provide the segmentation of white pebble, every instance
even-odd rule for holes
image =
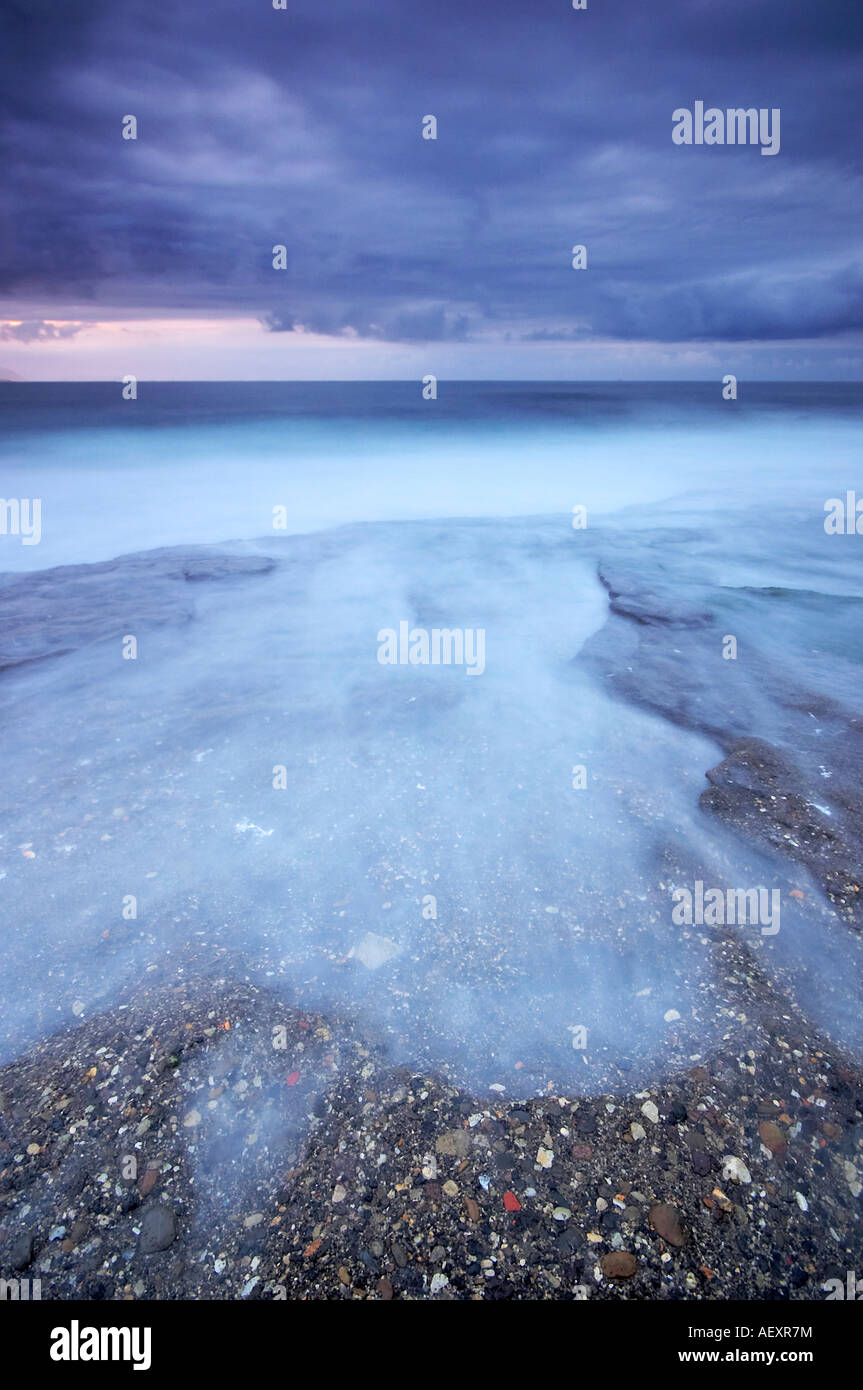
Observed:
[[[726,1155],[723,1160],[722,1178],[726,1181],[734,1181],[740,1183],[747,1184],[751,1183],[751,1175],[745,1164],[737,1157]]]

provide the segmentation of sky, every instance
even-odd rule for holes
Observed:
[[[30,380],[387,378],[708,379],[729,372],[761,379],[859,380],[863,374],[863,251],[860,238],[863,9],[855,0],[590,0],[582,11],[566,0],[322,0],[214,0],[4,0],[0,21],[0,155],[5,173],[0,215],[0,376]],[[774,157],[753,146],[674,144],[673,113],[701,101],[709,108],[752,107],[781,112],[781,148]],[[572,269],[573,246],[587,247],[587,268]],[[286,269],[273,269],[273,246],[285,246]],[[123,139],[124,117],[136,117],[137,139]],[[437,139],[422,138],[426,116],[436,117]]]

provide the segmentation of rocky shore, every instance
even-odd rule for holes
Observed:
[[[289,1008],[265,990],[223,980],[142,991],[126,1004],[59,1034],[0,1071],[0,1274],[40,1281],[42,1299],[821,1299],[825,1282],[860,1264],[863,1163],[863,1078],[787,1008],[781,1013],[732,937],[727,938],[724,988],[733,1047],[691,1063],[686,1057],[664,1084],[577,1100],[558,1093],[551,1081],[530,1099],[470,1095],[441,1076],[390,1068],[381,1050],[351,1027]]]
[[[526,823],[536,856],[522,876],[535,896],[558,878],[553,899],[520,906],[490,871],[479,907],[468,892],[477,876],[475,857],[458,864],[446,923],[405,942],[382,974],[348,945],[404,892],[405,866],[375,861],[365,902],[350,897],[367,880],[346,874],[349,890],[326,875],[302,914],[284,889],[262,922],[266,865],[209,902],[199,901],[220,861],[273,855],[272,882],[293,884],[340,829],[342,805],[363,805],[374,774],[389,808],[395,781],[389,747],[368,751],[366,721],[373,706],[385,734],[419,724],[419,749],[441,700],[427,695],[427,710],[390,688],[348,692],[345,721],[368,766],[344,759],[326,776],[325,814],[312,841],[280,849],[271,801],[225,831],[218,817],[236,823],[239,774],[274,761],[266,720],[279,685],[261,674],[266,689],[261,747],[242,748],[205,782],[214,746],[228,748],[255,703],[242,685],[230,640],[209,644],[227,653],[200,731],[194,701],[178,699],[173,724],[155,701],[157,738],[141,735],[147,760],[164,748],[157,802],[147,778],[132,789],[132,823],[111,761],[80,766],[88,803],[71,802],[49,839],[47,814],[36,818],[13,870],[32,911],[31,882],[22,875],[67,851],[70,832],[103,856],[128,824],[129,864],[141,859],[142,826],[169,835],[171,855],[146,838],[156,880],[165,864],[178,882],[166,881],[142,926],[102,929],[89,887],[86,951],[75,931],[55,945],[17,924],[32,964],[38,959],[45,996],[29,1023],[42,1039],[0,1069],[0,1278],[39,1281],[42,1299],[824,1299],[826,1283],[861,1267],[863,1072],[842,1045],[854,1036],[852,963],[859,945],[859,865],[863,863],[860,718],[845,701],[829,698],[817,683],[821,651],[801,655],[800,670],[778,669],[770,645],[772,615],[788,611],[788,595],[674,578],[674,546],[697,537],[657,535],[619,544],[597,571],[611,601],[608,619],[569,666],[553,658],[555,681],[577,665],[619,698],[713,740],[723,754],[704,784],[679,783],[709,833],[694,842],[678,834],[650,780],[605,776],[621,799],[609,835],[637,827],[650,847],[651,873],[629,884],[601,879],[592,889],[567,891],[585,865],[570,858],[579,823],[550,815],[547,784]],[[0,664],[39,667],[73,649],[97,655],[107,610],[114,636],[128,630],[130,610],[144,626],[167,629],[201,620],[189,595],[282,577],[272,612],[306,579],[307,555],[328,559],[333,541],[302,541],[281,570],[265,558],[213,554],[136,556],[79,576],[78,625],[46,624],[71,576],[55,570],[35,582],[4,581],[11,622]],[[756,930],[681,928],[671,922],[672,889],[716,873],[724,885],[767,884],[781,896],[783,935],[767,941]],[[596,977],[604,985],[581,1059],[573,1053],[551,980],[534,967],[557,959],[577,969],[567,989]],[[440,1040],[428,1000],[495,977],[483,1007],[465,1007],[459,1036]],[[443,843],[451,822],[423,809],[433,767],[411,789],[405,824],[426,813],[422,859]],[[278,707],[278,758],[292,762],[294,795],[322,775],[310,772],[305,724],[293,762],[280,748],[297,722]],[[178,747],[198,771],[191,809],[177,813],[186,765],[178,769]],[[184,864],[176,851],[205,825],[206,857]],[[343,1007],[323,1009],[321,976],[344,981]],[[103,758],[106,728],[128,728],[128,704],[118,700],[115,725],[100,723],[94,758]],[[526,776],[501,811],[501,826],[525,811]],[[720,639],[737,631],[746,665],[722,662]],[[290,957],[290,927],[313,937],[316,955]],[[472,1090],[464,1076],[479,1060],[497,1079]],[[21,786],[19,813],[35,818],[31,780]],[[508,1010],[521,1006],[536,1027],[532,1041]],[[42,790],[56,816],[52,760]],[[478,822],[476,845],[492,844],[492,832]],[[334,740],[320,730],[323,767]],[[285,670],[303,671],[303,660],[285,655]],[[818,616],[818,596],[796,596]]]

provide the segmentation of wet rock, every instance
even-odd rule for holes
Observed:
[[[813,809],[805,780],[798,769],[773,746],[757,737],[738,740],[726,759],[706,773],[711,786],[701,794],[699,805],[753,840],[779,850],[805,866],[828,895],[851,920],[858,920],[861,910],[857,879],[860,847],[856,837],[846,844],[839,822],[828,823]]]
[[[139,1247],[142,1253],[149,1254],[165,1250],[171,1245],[176,1237],[176,1219],[172,1210],[168,1206],[161,1204],[150,1208],[145,1214],[142,1220],[139,1241]]]
[[[604,1255],[599,1263],[604,1277],[611,1279],[630,1279],[635,1273],[639,1264],[636,1258],[631,1252],[621,1251],[616,1251]]]
[[[662,1239],[668,1244],[675,1247],[679,1247],[685,1245],[686,1237],[680,1215],[676,1208],[672,1205],[663,1203],[652,1206],[649,1211],[649,1219],[651,1224]]]
[[[742,1160],[734,1156],[726,1155],[723,1160],[722,1176],[725,1181],[732,1181],[743,1184],[749,1184],[751,1180],[751,1175],[747,1167]]]
[[[26,1234],[18,1238],[12,1246],[9,1252],[8,1261],[12,1270],[17,1272],[24,1269],[32,1262],[34,1251],[34,1243],[32,1235]]]
[[[141,1178],[139,1188],[141,1197],[145,1197],[151,1192],[157,1181],[159,1176],[159,1170],[157,1166],[148,1166]]]
[[[471,1152],[472,1142],[469,1130],[457,1129],[446,1132],[438,1137],[435,1146],[437,1153],[446,1156],[464,1158]]]
[[[661,625],[677,628],[706,627],[714,622],[713,615],[706,610],[689,603],[673,590],[656,584],[647,590],[640,568],[628,569],[625,564],[603,561],[598,568],[598,578],[609,593],[610,607],[613,612],[645,625]]]
[[[83,1219],[74,1222],[69,1231],[67,1236],[63,1241],[61,1247],[65,1253],[69,1253],[75,1249],[81,1242],[89,1231],[89,1222]]]
[[[759,1125],[759,1135],[763,1144],[773,1155],[780,1155],[786,1152],[787,1146],[786,1134],[772,1121],[762,1121]]]

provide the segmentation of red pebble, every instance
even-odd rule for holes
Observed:
[[[503,1201],[506,1210],[510,1212],[516,1212],[522,1209],[520,1204],[516,1196],[511,1190],[504,1194]]]
[[[300,1073],[297,1071],[292,1071],[287,1078],[286,1085],[291,1086],[296,1085],[300,1078]]]

